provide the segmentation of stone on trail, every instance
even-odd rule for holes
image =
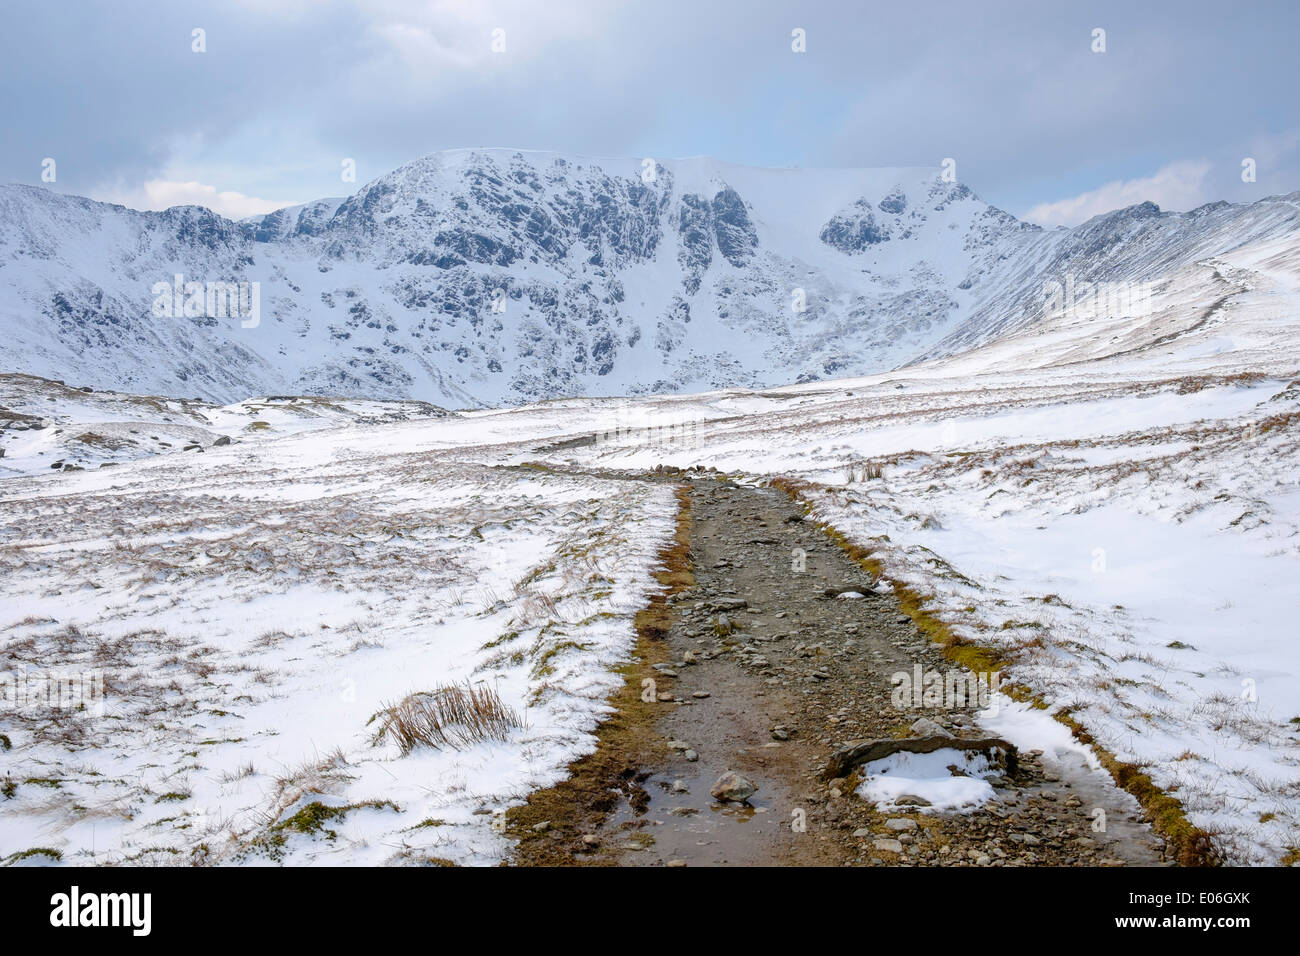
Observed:
[[[950,737],[954,736],[952,733],[932,719],[927,717],[921,717],[910,725],[909,730],[915,736],[946,736]]]
[[[744,802],[757,791],[757,787],[747,779],[733,771],[727,771],[717,781],[710,790],[710,795],[719,801],[738,802]]]
[[[822,594],[828,598],[861,598],[865,597],[864,591],[872,589],[874,582],[869,582],[867,586],[859,585],[854,585],[825,588]]]
[[[721,612],[735,611],[747,608],[749,603],[744,599],[738,598],[723,598],[714,601],[712,605],[715,610]]]

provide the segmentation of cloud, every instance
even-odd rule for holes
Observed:
[[[1022,218],[1046,226],[1074,226],[1100,214],[1147,201],[1153,201],[1162,208],[1183,211],[1193,208],[1210,200],[1207,179],[1213,165],[1205,160],[1186,160],[1167,164],[1150,177],[1113,181],[1075,197],[1037,204],[1023,214]]]
[[[58,159],[59,191],[103,195],[105,184],[129,187],[133,205],[150,204],[145,181],[212,183],[248,196],[333,197],[357,188],[340,180],[340,160],[356,159],[357,185],[437,149],[504,144],[594,156],[713,156],[751,165],[854,166],[934,165],[953,156],[960,179],[991,203],[1016,211],[1087,191],[1108,179],[1140,177],[1179,158],[1198,157],[1215,164],[1203,198],[1239,201],[1300,186],[1300,155],[1284,134],[1295,127],[1293,38],[1300,29],[1300,4],[1261,0],[1249,18],[1217,0],[1156,4],[1093,0],[1086,15],[1068,5],[937,0],[921,5],[869,5],[842,0],[793,7],[785,0],[659,0],[654,4],[512,0],[141,0],[124,6],[11,0],[0,40],[0,99],[7,107],[0,182],[41,182],[42,157]],[[1241,183],[1237,167],[1243,157],[1258,158],[1258,182]],[[1101,23],[1108,29],[1108,52],[1091,52],[1091,29]],[[789,35],[795,26],[807,30],[807,52],[792,52]],[[206,29],[206,53],[191,50],[191,29]],[[504,53],[493,52],[493,30],[504,29]],[[197,198],[207,206],[222,202],[217,193]]]
[[[141,188],[115,191],[111,197],[105,197],[105,201],[116,202],[133,208],[156,211],[179,205],[202,205],[227,218],[238,219],[263,214],[298,203],[291,201],[268,200],[250,196],[234,191],[219,191],[216,187],[195,181],[177,181],[154,179],[145,182]]]

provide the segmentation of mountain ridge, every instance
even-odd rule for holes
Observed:
[[[751,167],[701,157],[664,161],[578,157],[547,151],[457,149],[421,157],[373,180],[348,197],[319,199],[236,221],[195,205],[149,212],[19,185],[0,187],[0,313],[9,332],[0,349],[2,367],[105,387],[231,401],[253,394],[294,393],[420,399],[454,407],[514,403],[571,395],[640,394],[773,385],[876,372],[967,349],[1031,325],[1041,315],[1043,279],[1151,279],[1205,255],[1297,229],[1300,210],[1287,196],[1244,204],[1210,204],[1187,213],[1165,213],[1149,202],[1106,214],[1071,229],[1044,230],[984,202],[963,184],[945,182],[937,168],[813,169]],[[225,316],[155,317],[151,289],[177,275],[202,283],[257,282],[261,307],[255,327]]]

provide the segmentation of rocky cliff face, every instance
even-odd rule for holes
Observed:
[[[1294,196],[1242,206],[1220,204],[1177,216],[1147,204],[1101,217],[1075,229],[1044,232],[982,202],[963,185],[941,182],[935,170],[761,170],[700,159],[651,163],[496,150],[461,150],[427,156],[378,179],[345,200],[325,199],[236,223],[194,206],[145,213],[23,186],[0,187],[0,367],[97,386],[229,401],[260,392],[418,398],[457,406],[526,401],[565,395],[627,394],[776,384],[884,370],[923,356],[960,349],[1034,322],[1041,313],[1043,277],[1147,276],[1256,238],[1297,228]],[[257,321],[205,307],[213,285],[257,282]],[[202,308],[159,310],[157,287],[200,282]]]

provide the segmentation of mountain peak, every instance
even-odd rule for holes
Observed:
[[[1042,276],[1162,268],[1237,236],[1294,228],[1292,208],[1252,216],[1249,205],[1207,210],[1200,218],[1166,214],[1148,202],[1096,218],[1073,230],[1043,231],[987,204],[963,184],[945,181],[937,168],[802,169],[743,166],[705,157],[609,160],[543,151],[481,147],[432,153],[377,178],[345,199],[320,199],[235,223],[193,205],[150,214],[22,186],[1,188],[0,299],[13,331],[2,347],[10,367],[101,387],[228,400],[259,392],[417,398],[455,407],[575,395],[603,395],[763,386],[882,371],[928,355],[950,352],[1021,326],[1037,317]],[[185,309],[154,316],[155,286],[170,287],[178,274],[201,290]],[[258,291],[256,319],[208,307],[233,283]]]

